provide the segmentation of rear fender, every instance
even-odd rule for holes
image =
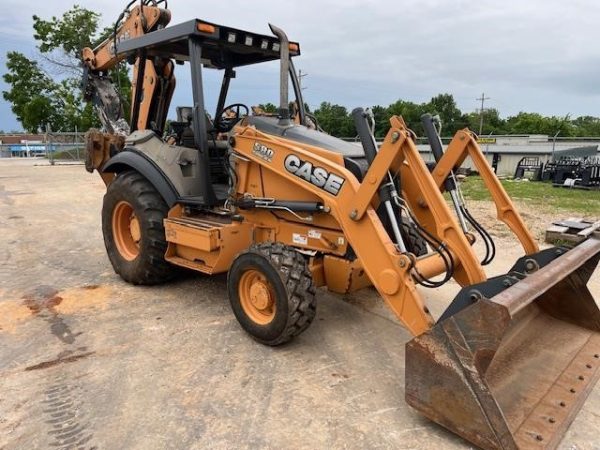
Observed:
[[[119,173],[130,170],[135,170],[144,176],[157,190],[170,208],[174,206],[179,196],[177,191],[166,175],[155,163],[142,153],[133,148],[126,148],[120,152],[109,160],[102,169],[102,172],[113,173]]]

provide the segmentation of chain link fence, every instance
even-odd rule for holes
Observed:
[[[33,136],[23,135],[24,139],[19,139],[19,135],[13,135],[9,137],[0,136],[0,158],[35,158],[46,159],[52,164],[68,162],[83,162],[85,155],[85,133],[72,132],[70,133],[60,133],[56,132],[35,136],[34,139],[28,139]],[[5,142],[10,140],[19,142]]]

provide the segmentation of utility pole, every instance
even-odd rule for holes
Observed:
[[[479,134],[480,136],[482,133],[483,128],[484,108],[484,104],[485,100],[489,100],[491,98],[489,97],[485,97],[485,93],[482,93],[480,98],[475,99],[478,101],[481,101],[480,117],[480,121]]]
[[[302,87],[302,78],[308,76],[308,74],[304,73],[303,75],[301,68],[298,72],[298,81],[300,89],[301,90],[307,89]]]

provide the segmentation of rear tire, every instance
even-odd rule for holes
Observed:
[[[314,319],[316,312],[316,290],[304,256],[292,248],[279,243],[262,243],[251,247],[235,259],[229,271],[227,283],[229,297],[233,311],[242,328],[258,341],[266,345],[275,346],[287,342],[307,329]]]
[[[152,285],[166,281],[174,276],[174,270],[164,257],[167,247],[163,221],[168,212],[168,206],[152,184],[138,172],[128,171],[120,174],[109,184],[104,199],[102,213],[102,226],[105,245],[109,259],[115,271],[126,281],[133,284]]]

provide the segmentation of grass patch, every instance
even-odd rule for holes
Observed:
[[[579,189],[559,188],[553,187],[551,183],[505,180],[501,180],[502,185],[512,199],[524,202],[533,208],[551,212],[555,210],[560,210],[579,213],[589,216],[600,216],[600,190],[587,191]],[[489,193],[480,177],[470,176],[461,183],[461,188],[466,199],[479,200],[491,200]]]

